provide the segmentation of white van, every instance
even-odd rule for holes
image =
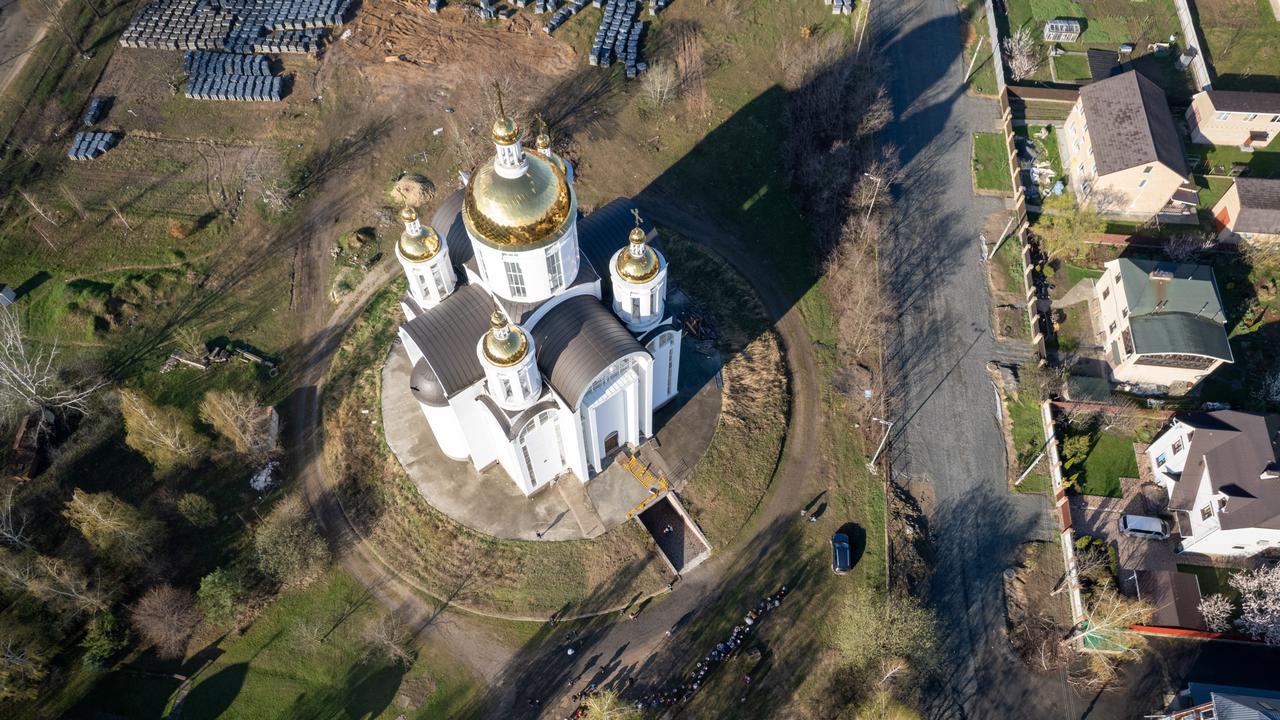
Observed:
[[[1168,523],[1162,519],[1146,516],[1127,514],[1121,517],[1119,521],[1119,528],[1122,534],[1133,537],[1139,537],[1156,540],[1164,540],[1169,538],[1170,532]]]

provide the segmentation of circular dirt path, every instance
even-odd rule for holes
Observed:
[[[649,219],[694,239],[729,263],[755,289],[774,323],[785,353],[791,393],[790,413],[783,457],[759,512],[732,547],[722,548],[670,594],[660,606],[630,622],[616,623],[602,632],[598,646],[619,648],[614,659],[622,664],[639,663],[651,655],[675,620],[704,604],[744,544],[763,553],[770,541],[764,531],[798,510],[805,502],[813,482],[820,408],[816,362],[811,341],[799,309],[782,289],[769,264],[737,262],[744,254],[739,240],[707,220],[704,214],[677,205],[674,199],[649,190],[635,199]],[[479,619],[451,611],[441,622],[444,611],[418,594],[360,539],[331,492],[333,478],[324,468],[319,398],[324,375],[343,336],[375,292],[392,279],[398,268],[386,262],[368,277],[329,314],[318,282],[310,288],[321,296],[303,299],[304,329],[303,373],[289,403],[288,427],[291,464],[320,528],[338,550],[341,565],[376,598],[421,635],[440,642],[488,682],[498,681],[517,650],[496,637]],[[326,244],[324,233],[300,233],[320,249],[305,248],[308,275],[322,278]],[[514,707],[519,688],[504,682],[490,692],[491,707]],[[302,230],[319,223],[319,217],[303,219]],[[543,697],[543,707],[552,708],[559,697]],[[309,207],[324,208],[319,197]]]

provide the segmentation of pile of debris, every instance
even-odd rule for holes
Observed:
[[[638,73],[647,69],[647,64],[638,60],[639,44],[645,23],[635,21],[639,5],[638,0],[612,0],[605,6],[603,16],[588,57],[590,65],[607,67],[616,61],[624,61],[627,79],[634,79]],[[655,12],[659,5],[655,2],[650,2],[651,13]],[[594,5],[599,6],[599,0],[593,0]]]
[[[88,160],[97,158],[117,143],[120,137],[119,133],[94,131],[81,131],[74,136],[73,143],[67,154],[68,158],[74,160]]]
[[[263,101],[278,101],[282,99],[283,78],[273,76],[267,59],[260,55],[244,55],[205,51],[192,51],[185,54],[183,68],[190,73],[186,86],[185,94],[188,98],[206,100]]]
[[[832,11],[833,15],[851,15],[853,10],[854,0],[824,0],[824,3],[832,7]]]

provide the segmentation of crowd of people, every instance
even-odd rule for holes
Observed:
[[[784,584],[777,592],[764,598],[737,624],[733,627],[728,638],[719,643],[698,662],[693,671],[680,682],[650,691],[634,702],[636,708],[651,709],[687,702],[701,687],[710,673],[740,648],[763,615],[779,607],[788,592],[788,587]],[[744,676],[744,684],[750,685],[750,676]]]

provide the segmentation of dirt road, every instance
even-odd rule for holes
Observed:
[[[31,52],[43,38],[46,30],[45,24],[29,16],[17,0],[0,0],[0,96],[4,93],[10,83],[21,71]]]

